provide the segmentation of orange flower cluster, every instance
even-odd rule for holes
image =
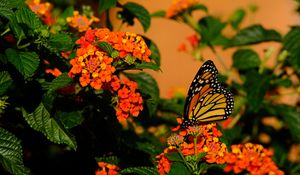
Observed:
[[[113,62],[116,62],[123,58],[127,55],[131,54],[140,60],[148,62],[150,61],[149,55],[150,57],[151,52],[148,48],[145,42],[141,37],[136,35],[136,34],[124,32],[110,32],[108,29],[104,28],[102,29],[95,29],[86,31],[85,35],[75,42],[80,45],[76,52],[76,57],[69,62],[73,66],[69,72],[70,77],[73,77],[78,74],[81,75],[79,79],[80,83],[83,87],[90,85],[97,90],[101,89],[105,84],[109,83],[112,79],[113,74],[116,69],[113,65],[112,67]],[[118,51],[119,55],[113,58],[106,52],[96,45],[96,43],[101,41],[105,41]]]
[[[116,112],[117,118],[120,122],[124,121],[130,116],[137,117],[139,114],[143,109],[143,100],[140,94],[141,93],[136,92],[138,87],[137,83],[133,81],[127,80],[120,80],[117,76],[113,76],[113,80],[111,82],[111,86],[113,91],[117,93],[117,101]]]
[[[111,81],[112,74],[115,72],[115,68],[111,65],[113,61],[113,58],[109,57],[107,53],[103,51],[102,51],[94,45],[90,44],[86,46],[88,47],[82,47],[77,50],[76,54],[76,58],[71,60],[70,63],[73,67],[71,69],[69,73],[69,76],[73,77],[77,74],[81,74],[81,77],[79,78],[80,84],[84,87],[89,85],[93,87],[94,89],[99,90],[101,89],[104,83],[107,83]]]
[[[98,162],[99,169],[96,171],[95,175],[117,175],[119,170],[121,169],[118,166],[104,162]]]
[[[273,154],[272,150],[265,149],[262,145],[249,143],[245,143],[247,144],[243,144],[233,145],[231,146],[232,152],[228,153],[225,157],[225,158],[227,165],[224,170],[226,172],[234,171],[234,173],[239,173],[245,170],[249,172],[250,174],[251,175],[263,175],[267,174],[272,175],[283,175],[284,173],[283,171],[279,170],[275,163],[273,162],[271,157]]]
[[[94,22],[98,22],[99,20],[99,18],[92,16],[91,16],[90,20],[87,16],[83,15],[80,15],[78,11],[74,11],[72,17],[67,17],[66,21],[68,22],[69,26],[70,26],[78,30],[79,32],[83,32],[88,30],[89,28],[90,30],[90,25]]]
[[[170,168],[172,162],[167,159],[166,154],[173,152],[178,152],[178,150],[173,146],[177,146],[178,149],[180,149],[183,156],[191,156],[195,155],[195,150],[197,155],[201,153],[206,153],[205,160],[208,163],[225,164],[225,156],[227,152],[227,146],[218,139],[223,135],[216,127],[215,123],[208,124],[199,126],[192,126],[187,128],[185,134],[188,138],[189,142],[183,142],[182,135],[172,136],[168,140],[170,147],[165,149],[163,153],[156,157],[158,159],[158,170],[161,175],[169,172]],[[196,136],[197,139],[196,150],[193,140]]]
[[[41,3],[41,1],[39,0],[27,0],[26,2],[31,10],[38,15],[42,17],[43,22],[48,25],[50,25],[54,23],[54,19],[52,18],[51,9],[52,11],[52,6],[49,2]]]
[[[185,10],[198,3],[200,1],[198,0],[173,0],[172,4],[171,5],[168,9],[166,13],[166,17],[169,18],[175,17],[177,15]]]
[[[206,162],[211,163],[224,164],[225,162],[224,157],[227,152],[227,148],[225,144],[220,141],[219,139],[222,135],[222,134],[216,127],[216,123],[211,123],[205,125],[188,127],[187,131],[188,135],[198,136],[197,137],[196,154],[202,153],[206,153],[206,154],[205,158]],[[181,149],[184,156],[193,155],[195,154],[194,144],[193,142],[189,143],[186,143],[186,142],[181,145]]]

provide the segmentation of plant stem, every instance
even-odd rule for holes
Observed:
[[[200,26],[198,24],[194,19],[195,18],[192,18],[188,12],[184,12],[182,15],[183,17],[184,22],[185,22],[192,28],[200,34],[201,30]]]
[[[10,30],[10,28],[8,28],[3,32],[1,33],[1,37],[2,36],[9,32]]]
[[[194,140],[194,154],[197,155],[197,136],[195,136],[193,140]]]
[[[178,152],[184,163],[186,165],[190,172],[194,172],[193,171],[184,157],[180,149],[181,148],[177,148]]]
[[[227,75],[229,71],[229,69],[223,60],[223,59],[218,53],[215,49],[214,46],[210,45],[209,47],[210,47],[212,51],[216,56],[216,57],[220,63],[221,63],[224,68],[226,72]]]

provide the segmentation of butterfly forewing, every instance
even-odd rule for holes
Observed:
[[[208,122],[225,119],[232,113],[233,105],[233,97],[231,93],[227,89],[223,88],[217,80],[217,76],[218,72],[213,62],[209,60],[205,62],[199,70],[192,82],[188,92],[188,96],[186,99],[184,110],[184,125],[192,125],[196,123]]]

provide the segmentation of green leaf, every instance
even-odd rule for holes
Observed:
[[[65,51],[69,51],[73,48],[74,44],[72,43],[74,43],[69,35],[65,33],[61,32],[60,33],[54,34],[51,35],[49,39],[49,44],[50,48],[54,49],[56,51],[60,51],[58,52]]]
[[[151,69],[156,71],[161,69],[160,68],[157,64],[152,62],[146,63],[147,62],[143,62],[141,63],[136,63],[132,69],[142,69],[140,70],[145,69]]]
[[[233,55],[233,66],[240,70],[244,70],[258,67],[261,63],[259,56],[256,52],[250,49],[239,49],[241,50],[237,50]]]
[[[169,172],[169,173],[166,174],[168,175],[191,175],[191,173],[183,163],[178,162],[174,162],[171,164],[171,168]]]
[[[94,159],[98,162],[106,162],[111,164],[118,165],[120,161],[118,157],[114,156],[110,156],[106,157],[97,157]]]
[[[26,24],[28,28],[33,29],[40,30],[43,25],[41,21],[37,15],[32,11],[28,8],[20,8],[22,9],[18,9],[15,13],[16,22],[22,24]]]
[[[166,11],[162,10],[158,10],[160,11],[157,11],[151,14],[151,17],[165,17],[166,15]]]
[[[150,59],[155,61],[155,62],[159,67],[160,65],[160,54],[159,50],[157,46],[153,41],[146,37],[143,37],[147,45],[151,52]]]
[[[17,175],[29,175],[30,171],[24,166],[23,161],[23,153],[22,149],[21,142],[16,136],[6,130],[2,128],[0,128],[0,162],[5,169],[12,174]]]
[[[130,2],[127,3],[123,5],[123,7],[126,10],[139,20],[140,23],[142,24],[144,31],[147,31],[150,26],[151,20],[151,18],[149,12],[142,6],[136,3]]]
[[[119,172],[121,174],[130,174],[145,175],[157,175],[159,174],[157,170],[157,168],[151,167],[128,167],[130,168],[126,168]]]
[[[70,84],[73,80],[73,79],[69,77],[67,73],[62,73],[62,74],[54,79],[53,80],[52,82],[46,82],[42,84],[43,88],[50,91],[54,91],[64,87]]]
[[[7,57],[9,62],[13,64],[16,68],[24,77],[26,79],[32,76],[37,69],[39,65],[39,56],[34,52],[17,52],[16,50],[9,48],[7,49],[6,49],[5,53]]]
[[[152,115],[155,113],[157,106],[159,98],[159,90],[158,85],[154,78],[148,74],[144,72],[142,72],[138,74],[125,73],[126,76],[131,79],[137,82],[138,84],[138,88],[141,92],[143,94],[149,96],[147,100],[146,98],[146,104],[149,111],[149,114]]]
[[[0,16],[2,16],[10,20],[12,20],[14,13],[13,9],[16,8],[18,8],[24,6],[24,1],[18,0],[0,0]]]
[[[201,43],[211,45],[216,42],[217,39],[218,41],[221,35],[223,39],[224,37],[221,33],[224,28],[226,25],[226,24],[221,22],[220,20],[215,18],[211,16],[206,16],[199,21],[200,32],[201,38]]]
[[[104,11],[108,10],[108,9],[116,6],[117,0],[99,0],[99,9],[98,7],[99,14],[103,13]]]
[[[294,141],[296,142],[300,142],[300,134],[299,136],[300,128],[300,110],[296,107],[283,104],[278,104],[280,105],[273,105],[267,106],[268,109],[271,115],[279,116],[284,120],[288,127],[287,128],[290,132]]]
[[[167,156],[168,160],[176,162],[180,162],[183,161],[182,158],[178,152],[173,152],[166,154],[166,158]]]
[[[283,79],[276,79],[271,81],[271,84],[274,86],[278,86],[287,87],[285,88],[290,87],[291,87],[293,83],[292,82],[290,79],[286,78],[281,78]]]
[[[106,52],[110,55],[112,54],[114,50],[112,46],[108,43],[103,41],[99,42],[96,42],[96,45],[102,49],[102,50]]]
[[[253,71],[251,71],[247,73],[246,77],[246,81],[243,86],[244,86],[244,88],[247,93],[247,99],[249,106],[250,104],[250,108],[249,110],[256,112],[258,111],[263,101],[265,95],[269,87],[270,83],[270,77],[267,75],[257,73],[259,72]]]
[[[36,108],[34,112],[30,113],[27,113],[24,108],[22,111],[23,112],[23,116],[27,122],[30,126],[32,128],[37,131],[42,133],[51,141],[55,143],[62,144],[66,144],[72,148],[72,149],[76,150],[77,145],[75,140],[71,134],[56,120],[55,119],[50,117],[50,113],[49,112],[45,107],[43,103],[40,103],[38,107]]]
[[[9,88],[13,81],[10,76],[8,72],[6,71],[2,72],[0,72],[0,95],[1,97],[8,88]]]
[[[208,11],[208,9],[205,5],[201,4],[195,4],[197,5],[193,5],[193,6],[189,8],[189,11],[201,10],[207,13]]]
[[[182,115],[183,113],[183,105],[181,105],[171,100],[167,99],[160,99],[159,102],[159,109],[164,112],[171,112],[175,113],[179,115]]]
[[[71,6],[67,8],[66,8],[60,16],[62,18],[67,19],[65,18],[69,17],[73,16],[74,9],[75,8]]]
[[[281,36],[277,31],[273,30],[269,30],[260,25],[252,25],[252,26],[245,28],[239,31],[232,39],[227,46],[227,47],[240,46],[254,44],[269,41],[282,41]]]
[[[56,115],[62,122],[63,124],[66,128],[66,129],[70,129],[79,125],[83,122],[84,119],[80,111],[74,111],[70,112],[57,112]]]
[[[284,36],[283,43],[283,48],[289,52],[288,62],[296,69],[299,74],[300,72],[300,42],[299,44],[300,36],[300,27],[294,27]]]
[[[242,21],[244,18],[246,14],[245,10],[241,9],[238,9],[238,11],[237,9],[229,19],[229,22],[234,29],[239,29],[239,26]]]

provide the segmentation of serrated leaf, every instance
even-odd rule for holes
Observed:
[[[114,50],[112,46],[108,43],[103,41],[99,42],[96,42],[96,45],[102,49],[102,50],[106,52],[110,55],[112,54]]]
[[[70,51],[73,47],[74,46],[73,42],[71,38],[68,34],[61,32],[60,33],[54,34],[51,35],[48,41],[49,41],[49,46],[53,49],[55,49],[55,51]]]
[[[300,36],[300,27],[294,27],[284,36],[283,43],[283,48],[289,52],[289,55],[288,60],[291,65],[296,69],[299,74],[300,72],[300,42],[299,44]]]
[[[160,11],[157,11],[151,14],[151,17],[165,17],[166,15],[166,11],[162,10],[158,10]]]
[[[265,95],[269,87],[270,83],[270,78],[268,75],[260,74],[259,73],[255,71],[252,71],[247,73],[246,78],[247,78],[246,81],[243,86],[244,86],[244,88],[247,93],[247,99],[248,103],[250,106],[249,110],[256,112],[259,110],[262,103]]]
[[[151,20],[151,18],[149,12],[142,6],[136,3],[130,2],[129,2],[123,5],[124,10],[125,9],[129,12],[135,17],[137,18],[142,25],[145,32],[147,31],[150,26]]]
[[[66,128],[66,129],[70,129],[79,125],[83,122],[84,119],[80,111],[73,111],[71,112],[60,112],[56,113],[56,116],[61,120],[63,124]]]
[[[94,159],[98,162],[106,162],[111,164],[118,165],[120,161],[118,157],[114,156],[110,156],[106,157],[97,157]]]
[[[43,88],[47,90],[54,91],[64,87],[70,84],[73,80],[73,79],[69,77],[67,73],[63,73],[57,77],[51,82],[46,82],[42,84]]]
[[[24,5],[24,1],[18,0],[0,0],[0,16],[2,16],[10,20],[11,20],[14,14],[14,13],[13,9],[16,8],[23,7]]]
[[[112,7],[116,6],[117,0],[99,0],[99,5],[98,9],[100,15],[102,13],[106,10],[107,10]]]
[[[210,16],[207,16],[203,18],[198,23],[201,30],[200,32],[201,38],[201,43],[211,45],[215,43],[222,38],[224,39],[226,37],[222,36],[222,31],[226,25],[226,24],[222,22],[218,19],[214,17]]]
[[[239,31],[232,39],[228,44],[226,47],[240,46],[254,44],[269,41],[281,41],[282,39],[280,34],[276,31],[271,29],[269,30],[260,25],[252,25],[252,26],[245,28]]]
[[[23,75],[25,79],[31,77],[37,69],[39,65],[39,60],[40,62],[39,56],[34,52],[17,52],[16,50],[9,48],[5,50],[6,57],[7,57],[9,62],[13,64],[19,72]]]
[[[37,30],[41,28],[41,26],[43,26],[41,21],[37,15],[29,9],[24,7],[25,8],[18,9],[15,13],[15,18],[17,23],[22,24],[26,24],[28,28],[35,29]]]
[[[23,116],[27,122],[30,126],[32,128],[37,131],[42,133],[51,141],[55,143],[61,144],[65,144],[69,146],[73,149],[76,150],[77,145],[75,140],[71,134],[57,121],[53,118],[50,117],[50,113],[49,112],[45,107],[43,103],[40,103],[38,107],[32,113],[28,113],[25,109],[22,110],[23,114]]]
[[[6,71],[2,72],[0,72],[0,95],[1,97],[4,93],[9,87],[12,83],[13,81],[10,76],[8,72]]]
[[[145,175],[157,175],[159,174],[157,170],[157,168],[151,167],[128,167],[130,168],[126,168],[119,172],[121,174],[130,174]]]
[[[17,175],[25,175],[30,174],[30,171],[24,166],[23,161],[23,153],[22,149],[21,142],[16,136],[6,130],[2,128],[0,128],[0,162],[4,168],[12,174]]]
[[[246,14],[245,10],[241,9],[239,9],[235,11],[229,19],[229,21],[231,25],[234,29],[238,29],[240,24],[244,18]]]
[[[261,63],[259,56],[256,52],[250,49],[239,49],[241,50],[237,50],[233,55],[233,66],[240,70],[244,70],[258,67]]]
[[[149,111],[150,115],[152,115],[155,113],[157,106],[159,98],[159,90],[158,85],[156,81],[153,77],[148,74],[144,72],[142,72],[138,74],[125,73],[126,76],[131,79],[137,82],[138,86],[139,91],[140,90],[142,94],[150,96],[148,97],[150,98],[146,99],[146,104]]]

